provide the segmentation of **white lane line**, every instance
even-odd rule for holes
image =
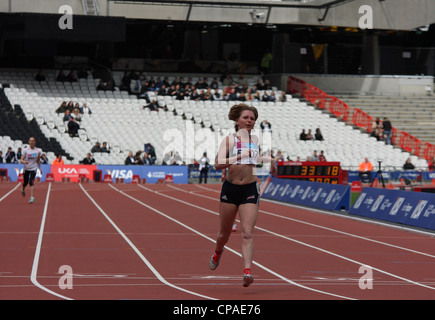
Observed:
[[[373,270],[377,271],[384,274],[412,284],[426,288],[431,290],[435,290],[435,288],[397,275],[393,274],[381,269],[373,267],[368,265],[346,257],[330,251],[296,240],[274,232],[260,227],[256,227],[256,229],[260,230],[273,235],[302,245],[325,253],[361,266],[369,266]],[[179,199],[166,195],[160,192],[154,192],[160,195],[174,200],[200,209],[214,214],[219,216],[219,213],[215,212],[199,206],[197,206]],[[140,187],[149,190],[151,189],[146,188],[141,185],[137,185]],[[172,186],[171,186],[173,188],[177,188]],[[185,190],[180,189],[181,191]]]
[[[20,183],[18,184],[11,190],[1,198],[0,197],[0,202],[2,201],[7,197],[18,188],[19,185],[20,187]]]
[[[262,210],[258,210],[262,213],[273,216],[283,219],[303,224],[322,229],[337,233],[356,238],[375,243],[402,250],[429,257],[431,258],[435,258],[435,255],[430,254],[403,247],[380,241],[349,233],[335,229],[315,224],[297,219],[292,218],[284,216],[274,213]],[[177,189],[185,192],[216,201],[220,201],[217,198],[199,194],[193,191],[186,191],[182,189]],[[301,208],[310,211],[317,211],[321,213],[326,213],[321,210],[313,210],[305,208]],[[332,215],[339,217],[343,217],[342,215],[338,215],[332,213]],[[168,185],[173,188],[177,188],[176,187]],[[215,190],[210,189],[206,190],[213,191]],[[282,204],[281,202],[277,204]],[[207,188],[201,187],[205,189]],[[326,212],[330,214],[330,212]]]
[[[253,264],[259,267],[269,273],[283,280],[288,283],[299,287],[304,289],[323,294],[335,297],[342,299],[352,300],[356,300],[356,299],[324,291],[319,290],[302,285],[291,280],[257,262],[253,260]],[[109,184],[110,187],[117,191],[136,202],[144,206],[170,220],[197,234],[215,244],[215,240],[196,230],[173,218],[150,206],[137,199],[122,191]],[[172,197],[168,196],[139,185],[141,187],[146,190],[169,198],[189,205],[205,211],[209,212],[213,214],[218,214],[210,210],[194,205]],[[242,257],[241,253],[238,252],[226,246],[225,245],[226,250],[230,251],[240,257]]]
[[[49,198],[50,194],[51,187],[51,183],[49,183],[42,219],[39,233],[38,238],[34,259],[32,267],[30,280],[34,285],[43,290],[49,293],[62,299],[71,300],[71,298],[61,295],[55,292],[50,290],[39,283],[37,279],[37,273],[42,243],[45,224],[47,214]]]
[[[91,201],[97,208],[101,213],[124,239],[146,265],[154,274],[161,282],[168,286],[184,292],[190,294],[203,298],[211,300],[217,300],[217,299],[207,296],[191,291],[185,289],[175,285],[167,281],[153,266],[132,242],[122,231],[110,218],[106,213],[96,202],[83,187],[81,183],[79,183],[79,186]],[[111,186],[111,184],[108,185]]]

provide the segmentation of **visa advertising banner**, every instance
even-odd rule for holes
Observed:
[[[123,178],[125,183],[130,183],[134,175],[139,175],[141,179],[145,178],[147,183],[157,183],[161,179],[165,179],[166,175],[172,175],[174,183],[179,184],[188,184],[188,171],[187,166],[137,166],[132,165],[128,166],[118,166],[102,165],[98,165],[97,169],[102,171],[103,177],[107,174],[110,174],[114,183],[117,178],[119,179]]]
[[[331,184],[297,180],[272,178],[263,192],[262,198],[270,199],[280,201],[308,206],[328,210],[348,210],[350,205],[350,187],[346,185]]]
[[[412,226],[435,230],[435,194],[409,191],[372,188],[364,188],[348,213],[360,216],[407,225]]]

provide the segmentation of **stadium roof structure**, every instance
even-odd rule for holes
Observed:
[[[360,27],[359,22],[365,12],[360,9],[370,7],[374,29],[395,30],[410,30],[435,23],[435,1],[431,0],[303,0],[299,1],[291,0],[273,0],[269,1],[253,0],[225,0],[221,1],[209,0],[107,0],[107,15],[120,15],[128,18],[194,22],[266,24],[287,24],[321,26]]]
[[[64,5],[70,6],[74,15],[93,15],[150,21],[207,23],[285,25],[326,26],[359,28],[361,19],[370,18],[373,23],[373,29],[382,30],[413,30],[435,23],[435,1],[431,0],[218,0],[85,0],[41,0],[37,1],[11,0],[0,0],[0,13],[41,13],[58,15],[60,7]]]

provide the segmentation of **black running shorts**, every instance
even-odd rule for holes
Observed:
[[[258,183],[254,182],[247,184],[243,185],[239,185],[233,184],[225,180],[222,186],[220,197],[220,202],[230,203],[238,206],[242,204],[249,203],[259,204],[259,196],[260,192]]]

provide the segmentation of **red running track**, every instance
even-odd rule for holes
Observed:
[[[168,185],[41,183],[36,186],[36,202],[31,205],[21,195],[16,183],[2,183],[0,187],[0,299],[69,299],[88,300],[92,299],[223,300],[339,300],[422,299],[431,300],[435,298],[435,235],[351,218],[347,216],[303,208],[261,200],[259,217],[255,233],[254,284],[247,288],[242,287],[241,234],[233,232],[218,270],[209,271],[208,262],[214,248],[214,242],[218,229],[219,185]],[[69,266],[72,282],[67,282],[61,266]],[[372,282],[367,282],[367,269],[372,271]],[[62,289],[61,284],[70,284],[73,289]],[[361,283],[372,287],[363,289]]]

